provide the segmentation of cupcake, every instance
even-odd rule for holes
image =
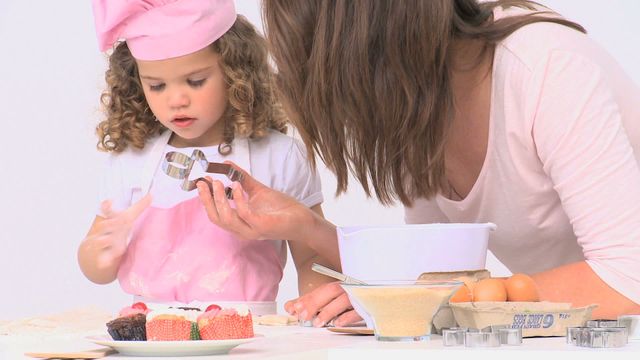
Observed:
[[[234,308],[228,308],[222,309],[216,305],[211,305],[197,318],[198,326],[202,340],[211,340],[234,339],[250,338],[254,336],[253,325],[250,311],[246,305],[241,305]]]
[[[197,320],[196,322],[197,317],[195,318],[192,317],[191,325],[191,329],[190,340],[201,340],[199,330],[197,324]],[[202,310],[200,308],[192,307],[177,307],[177,309],[187,310],[191,310],[199,312]]]
[[[114,340],[121,341],[146,341],[146,314],[148,313],[148,309],[144,303],[139,302],[132,305],[132,306],[123,308],[119,313],[119,317],[111,321],[106,324],[108,332]]]
[[[192,335],[193,327],[192,323],[195,323],[198,316],[199,311],[178,309],[174,308],[166,308],[164,309],[157,309],[152,311],[147,314],[146,323],[147,340],[152,341],[177,341],[192,340]]]

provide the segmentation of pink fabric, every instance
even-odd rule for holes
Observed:
[[[236,19],[235,5],[233,0],[93,0],[93,7],[96,29],[100,50],[104,51],[112,47],[117,40],[124,39],[135,58],[141,60],[161,60],[189,54],[204,48],[219,38],[230,29]]]
[[[275,301],[279,282],[282,277],[282,266],[278,252],[270,241],[241,240],[210,222],[198,196],[167,209],[151,207],[144,212],[137,221],[132,234],[132,240],[125,254],[118,273],[118,278],[123,290],[128,293],[154,299],[158,301],[175,301],[186,303],[193,301]]]
[[[538,23],[518,30],[497,46],[494,60],[489,144],[482,170],[471,191],[463,201],[452,201],[440,195],[430,200],[422,199],[406,210],[406,221],[410,223],[443,222],[495,222],[498,228],[490,240],[489,249],[513,272],[536,273],[584,259],[607,284],[636,303],[640,302],[640,90],[607,53],[584,34],[557,24]]]

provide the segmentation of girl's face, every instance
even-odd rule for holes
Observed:
[[[227,98],[224,75],[219,65],[219,57],[211,48],[207,47],[192,54],[166,60],[150,61],[136,60],[142,85],[147,102],[154,115],[162,124],[174,133],[170,143],[177,147],[217,145],[223,141],[224,122],[221,120],[226,108]]]

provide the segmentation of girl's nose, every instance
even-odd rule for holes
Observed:
[[[188,106],[190,102],[190,100],[188,96],[185,92],[181,91],[176,91],[171,94],[169,100],[169,106],[172,108],[182,108]]]

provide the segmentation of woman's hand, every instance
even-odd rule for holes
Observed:
[[[203,180],[197,183],[200,199],[204,205],[211,222],[246,239],[278,239],[291,240],[304,238],[303,234],[305,227],[313,223],[315,215],[311,210],[293,198],[281,192],[269,188],[252,177],[233,163],[227,162],[244,174],[241,183],[236,182],[232,183],[232,192],[235,203],[234,209],[226,198],[223,184],[208,177],[211,188]]]
[[[353,309],[348,297],[338,282],[333,282],[322,285],[313,291],[293,300],[287,302],[284,307],[287,312],[292,315],[297,316],[299,320],[307,321],[313,319],[313,327],[322,327],[332,321],[334,326],[346,326],[363,320]]]

